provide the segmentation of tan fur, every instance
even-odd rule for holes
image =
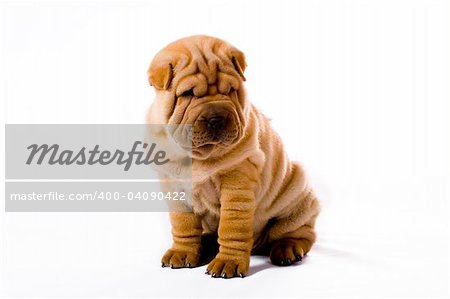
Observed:
[[[297,163],[289,161],[279,137],[271,127],[269,121],[246,98],[243,82],[246,64],[244,54],[229,44],[216,38],[205,36],[192,36],[174,42],[159,52],[153,60],[149,69],[149,82],[155,87],[157,96],[148,113],[148,122],[162,124],[192,124],[193,128],[193,167],[193,213],[171,213],[173,246],[162,258],[163,265],[175,267],[192,267],[198,265],[202,251],[201,244],[201,234],[218,233],[219,251],[206,270],[214,277],[244,276],[249,271],[249,258],[252,251],[269,253],[273,264],[288,265],[300,260],[308,252],[315,241],[314,224],[319,211],[318,201],[307,182],[302,167]],[[219,113],[226,115],[229,123],[219,141],[213,141],[205,128],[204,120]]]

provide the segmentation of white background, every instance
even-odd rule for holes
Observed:
[[[266,258],[252,257],[250,276],[244,279],[220,280],[204,276],[205,268],[180,270],[160,269],[160,257],[170,244],[170,230],[166,213],[0,213],[0,295],[9,296],[262,296],[333,297],[342,296],[371,297],[446,297],[448,293],[448,261],[449,127],[449,52],[449,1],[188,1],[64,2],[1,2],[0,7],[0,94],[2,123],[141,123],[154,94],[147,82],[146,70],[154,54],[168,43],[183,36],[202,33],[221,37],[244,51],[247,56],[246,84],[250,100],[272,119],[272,124],[283,138],[289,155],[304,164],[321,199],[323,211],[318,220],[318,243],[301,265],[287,268],[273,267]],[[4,140],[4,129],[2,125],[0,140]]]

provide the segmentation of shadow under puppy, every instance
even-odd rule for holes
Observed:
[[[228,43],[217,38],[202,35],[183,38],[168,45],[155,56],[148,71],[149,81],[156,91],[156,98],[149,109],[147,120],[149,124],[192,124],[192,160],[193,184],[192,212],[170,212],[170,218],[172,226],[173,244],[162,258],[162,265],[177,268],[199,266],[201,255],[208,254],[204,240],[206,235],[218,235],[218,252],[207,267],[207,273],[215,277],[229,278],[238,276],[243,277],[248,273],[251,253],[269,254],[272,264],[284,266],[299,262],[311,248],[316,238],[314,227],[319,211],[318,201],[308,184],[301,166],[289,160],[279,137],[271,127],[268,119],[247,100],[243,84],[246,65],[244,54]]]

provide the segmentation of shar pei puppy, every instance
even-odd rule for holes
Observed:
[[[202,35],[183,38],[168,45],[155,55],[148,70],[148,78],[156,93],[156,98],[148,111],[147,122],[151,124],[170,124],[191,125],[192,151],[186,154],[192,161],[192,212],[170,212],[172,229],[173,245],[163,256],[161,265],[174,268],[195,267],[201,264],[201,256],[208,255],[213,247],[205,245],[206,236],[214,236],[217,246],[206,272],[213,277],[243,277],[248,273],[251,253],[268,255],[273,264],[281,266],[291,265],[301,261],[310,250],[316,239],[314,228],[319,211],[318,201],[306,179],[302,167],[297,163],[289,160],[280,138],[270,125],[270,121],[247,99],[244,86],[246,62],[242,52],[228,43],[217,38]]]

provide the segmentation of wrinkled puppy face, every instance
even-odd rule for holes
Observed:
[[[159,121],[168,124],[183,124],[192,125],[192,151],[195,158],[202,159],[223,154],[242,138],[245,125],[246,100],[243,87],[245,63],[244,54],[224,41],[209,36],[193,36],[182,39],[170,44],[158,53],[153,60],[148,71],[150,84],[156,89],[157,97],[154,104],[159,114]],[[180,144],[186,139],[187,131],[181,125],[171,134]]]

